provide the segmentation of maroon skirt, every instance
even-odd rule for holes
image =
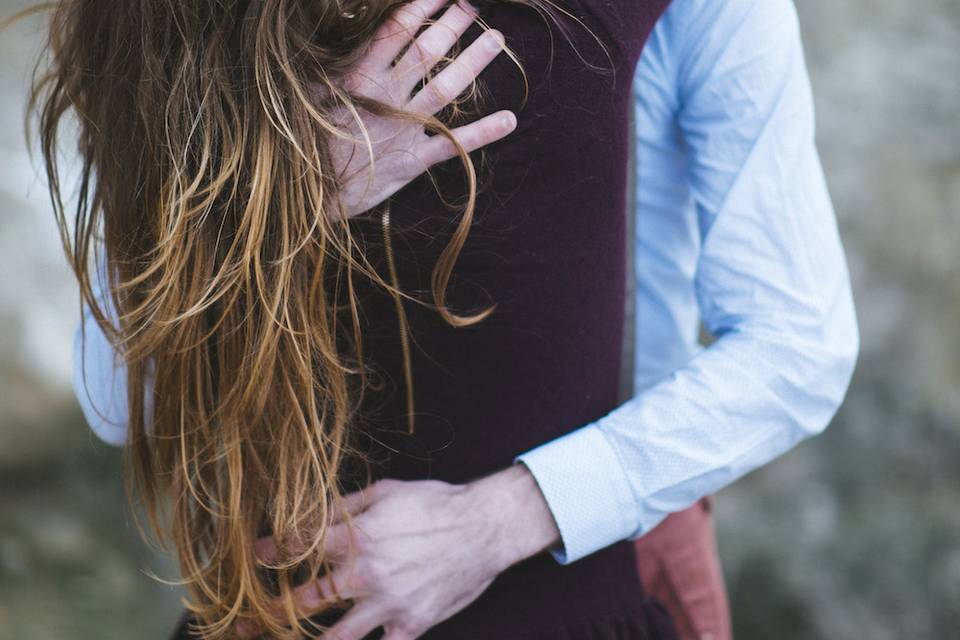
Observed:
[[[501,574],[480,598],[460,612],[421,636],[422,640],[677,640],[677,633],[666,609],[658,600],[646,595],[634,599],[629,594],[640,591],[632,543],[622,542],[568,565],[559,565],[550,555],[542,554],[518,564]],[[185,613],[170,640],[197,640],[188,630],[190,619]],[[318,625],[329,626],[336,622],[336,614],[313,619]],[[377,640],[384,634],[380,628],[364,640]]]

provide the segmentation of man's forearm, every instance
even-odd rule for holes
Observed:
[[[503,569],[556,545],[560,542],[559,530],[543,495],[534,477],[524,464],[515,464],[503,470],[471,482],[465,488],[469,505],[484,514],[484,521],[491,523],[489,542],[496,563]]]

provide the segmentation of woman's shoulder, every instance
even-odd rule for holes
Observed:
[[[582,13],[577,18],[584,19],[588,16],[602,28],[610,42],[632,62],[637,60],[649,36],[659,19],[671,4],[671,0],[565,0],[564,6],[569,5],[573,10]]]

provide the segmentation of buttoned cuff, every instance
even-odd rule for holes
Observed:
[[[595,425],[589,425],[533,449],[516,457],[513,462],[523,462],[534,476],[556,522],[561,536],[562,548],[549,550],[560,564],[568,564],[631,536],[638,529],[636,500],[618,455],[604,434]]]

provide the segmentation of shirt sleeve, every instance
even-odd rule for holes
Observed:
[[[696,207],[702,249],[693,284],[704,325],[717,339],[673,373],[597,421],[518,456],[536,478],[560,529],[562,548],[551,550],[557,562],[567,564],[620,540],[640,537],[667,516],[718,490],[827,427],[847,390],[859,348],[859,337],[846,263],[814,139],[814,109],[795,9],[790,0],[675,0],[648,46],[662,47],[651,69],[675,88],[676,122],[688,150],[687,178]]]
[[[100,439],[109,444],[121,446],[125,443],[129,420],[127,394],[127,373],[125,363],[97,322],[88,306],[84,302],[81,317],[75,329],[73,344],[73,388],[84,416],[89,426]],[[110,297],[105,291],[108,280],[105,262],[101,259],[92,282],[92,289],[100,307],[105,310],[109,319],[116,324],[118,319]]]

